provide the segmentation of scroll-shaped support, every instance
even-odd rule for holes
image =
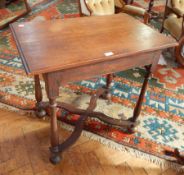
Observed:
[[[82,115],[86,114],[90,117],[98,118],[100,121],[104,121],[103,122],[113,126],[120,129],[124,128],[126,129],[132,127],[136,127],[138,124],[138,122],[132,122],[128,120],[121,120],[112,118],[100,112],[91,111],[87,111],[83,109],[79,109],[74,106],[74,105],[63,103],[58,102],[58,107],[70,112],[73,113],[80,115]]]
[[[55,109],[56,105],[53,106],[52,113],[51,124],[51,128],[53,135],[51,135],[51,140],[55,141],[52,143],[51,141],[52,148],[51,146],[50,150],[52,154],[52,155],[50,159],[53,164],[56,164],[60,162],[60,158],[59,154],[71,146],[77,141],[81,134],[83,129],[84,123],[88,117],[88,113],[92,112],[96,107],[97,103],[96,102],[100,95],[104,93],[104,90],[105,89],[101,88],[97,91],[97,93],[91,97],[89,106],[86,111],[82,114],[76,123],[75,129],[74,130],[69,138],[65,140],[62,144],[59,144],[59,140],[58,136],[56,132],[57,132],[57,126],[55,126],[55,124],[57,119],[55,115],[56,115],[56,113]],[[50,102],[53,103],[53,101]]]

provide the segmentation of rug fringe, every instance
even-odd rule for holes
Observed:
[[[24,115],[29,116],[36,117],[35,112],[32,110],[25,110],[14,107],[0,102],[0,109],[5,110],[12,112],[15,112],[19,114],[20,115]]]

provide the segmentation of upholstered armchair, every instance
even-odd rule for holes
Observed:
[[[166,3],[165,13],[163,22],[161,31],[162,33],[165,28],[176,40],[178,40],[179,44],[180,45],[175,48],[175,55],[176,59],[180,64],[184,66],[184,48],[183,50],[184,42],[184,0],[167,0]]]
[[[93,16],[106,15],[110,15],[116,13],[122,12],[127,13],[133,15],[139,16],[144,18],[144,22],[147,23],[149,19],[149,14],[145,9],[131,5],[132,4],[127,4],[122,0],[79,0],[80,6],[80,11],[81,15]]]

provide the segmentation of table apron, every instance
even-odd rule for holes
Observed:
[[[157,64],[159,59],[160,51],[154,51],[156,52],[151,52],[127,57],[119,58],[114,60],[110,60],[93,64],[68,69],[59,71],[52,72],[47,74],[50,78],[50,79],[59,81],[60,86],[61,85],[65,85],[69,83],[92,78],[92,77],[96,77],[102,75],[113,73],[125,70],[132,68],[139,67],[152,64]]]

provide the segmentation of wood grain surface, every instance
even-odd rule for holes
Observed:
[[[164,35],[126,14],[119,14],[106,16],[74,18],[73,19],[57,20],[41,22],[35,22],[15,23],[10,26],[17,44],[18,49],[25,67],[27,74],[33,74],[44,73],[76,67],[115,59],[152,51],[161,50],[165,48],[177,46],[177,42],[173,39]]]

